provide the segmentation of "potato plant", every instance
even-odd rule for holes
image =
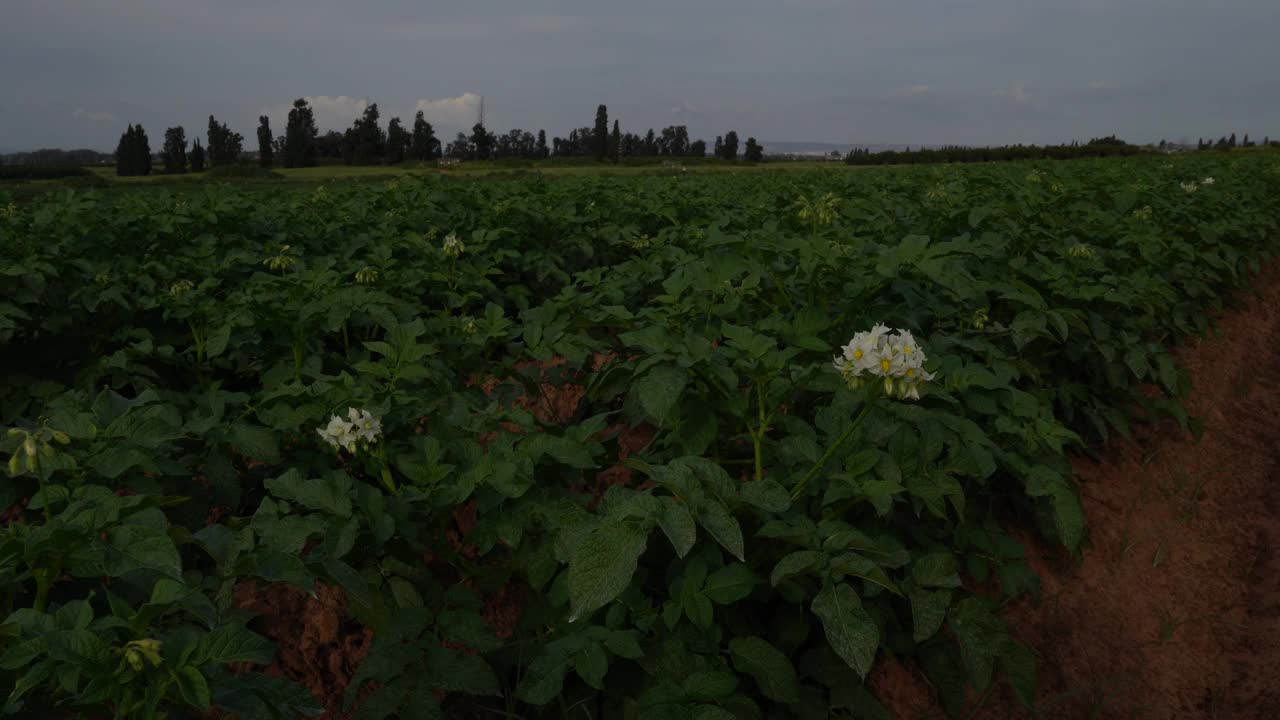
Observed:
[[[762,718],[888,717],[862,683],[877,659],[893,656],[921,667],[950,712],[1001,682],[1029,705],[1035,693],[1034,654],[1010,637],[997,608],[1038,585],[1008,527],[1033,527],[1043,539],[1077,553],[1088,534],[1067,456],[1153,416],[1170,416],[1194,430],[1179,401],[1188,385],[1166,348],[1207,328],[1227,293],[1276,248],[1280,170],[1266,155],[750,175],[452,182],[435,178],[332,185],[267,193],[223,183],[111,195],[66,190],[17,205],[0,196],[0,422],[7,479],[0,489],[0,663],[5,713],[26,717],[182,718],[212,708],[241,719],[318,716],[321,704],[296,682],[255,672],[277,652],[232,597],[244,582],[341,587],[354,620],[374,631],[373,645],[345,693],[359,718],[479,717]],[[881,323],[910,333],[922,362],[851,374],[856,336]],[[498,628],[489,612],[498,595],[520,597],[513,622]]]

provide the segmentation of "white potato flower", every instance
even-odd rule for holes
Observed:
[[[327,427],[317,429],[317,433],[332,447],[354,453],[358,443],[362,441],[368,444],[374,443],[381,434],[381,419],[373,414],[354,408],[349,408],[348,421],[337,415],[331,416]]]
[[[1184,192],[1188,193],[1192,193],[1196,192],[1199,188],[1199,184],[1193,181],[1191,182],[1182,182],[1180,185]]]
[[[456,234],[451,232],[444,238],[442,251],[446,257],[455,258],[459,257],[465,250],[465,244],[458,238]]]
[[[1212,177],[1205,177],[1201,182],[1202,185],[1209,186],[1213,185],[1217,181]]]
[[[919,384],[932,380],[935,375],[923,369],[926,358],[910,331],[899,329],[891,333],[890,328],[878,323],[872,330],[858,333],[841,349],[841,354],[834,358],[833,365],[841,374],[850,388],[861,387],[865,376],[881,378],[886,394],[895,394],[904,399],[919,399]]]
[[[375,442],[381,433],[381,422],[380,418],[370,413],[354,408],[349,408],[349,416],[355,428],[355,435],[369,444]]]

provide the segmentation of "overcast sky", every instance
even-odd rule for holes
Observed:
[[[551,136],[591,123],[599,102],[629,131],[686,123],[692,135],[710,140],[730,128],[762,140],[849,143],[959,143],[1054,142],[1114,133],[1132,141],[1205,137],[1237,132],[1280,137],[1280,0],[630,0],[458,0],[450,2],[399,0],[0,0],[0,150],[85,146],[110,150],[128,122],[142,122],[157,149],[165,127],[180,124],[203,137],[210,112],[225,120],[253,146],[257,115],[268,114],[278,135],[293,97],[311,97],[322,130],[346,128],[368,100],[377,101],[384,121],[397,114],[408,122],[417,108],[447,136],[474,122],[479,96],[484,95],[489,129],[545,128]]]

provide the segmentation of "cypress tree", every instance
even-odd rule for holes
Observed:
[[[262,168],[271,168],[274,162],[273,139],[269,124],[269,118],[264,115],[259,117],[259,126],[257,131],[257,135],[259,150],[259,162]]]
[[[145,176],[150,174],[152,169],[151,162],[151,151],[146,133],[140,124],[135,127],[134,163],[135,161],[136,174]]]
[[[312,109],[304,98],[298,98],[294,102],[287,121],[283,155],[285,167],[295,167],[314,166],[318,155],[317,130]]]
[[[609,134],[608,115],[606,106],[602,104],[598,106],[596,113],[595,122],[592,134],[593,155],[598,162],[603,162],[608,153],[608,144]]]
[[[166,174],[182,174],[187,172],[187,158],[185,133],[183,127],[173,127],[166,130],[164,143],[162,151],[162,158]]]
[[[133,124],[129,124],[126,130],[122,135],[118,143],[115,154],[116,166],[116,171],[118,176],[131,176],[134,174],[133,170],[134,158],[133,154],[134,134]]]
[[[205,151],[198,138],[193,140],[192,149],[189,154],[190,171],[194,173],[203,171],[205,163]]]

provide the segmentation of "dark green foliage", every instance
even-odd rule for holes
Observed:
[[[117,176],[130,176],[149,175],[151,171],[151,160],[150,147],[145,131],[141,125],[134,125],[130,124],[118,143],[116,154]]]
[[[402,127],[400,119],[396,117],[390,120],[387,131],[386,164],[395,165],[404,162],[407,157],[412,144],[412,135]]]
[[[0,165],[0,180],[43,180],[65,178],[88,177],[97,177],[93,172],[86,168],[75,165],[47,165],[25,164],[15,164],[11,165]]]
[[[724,137],[720,152],[716,156],[722,159],[732,161],[736,160],[738,156],[738,151],[739,139],[736,131],[730,130]]]
[[[416,114],[412,131],[410,155],[416,161],[429,161],[439,158],[441,152],[439,140],[435,136],[433,127],[425,120],[423,111],[419,110]]]
[[[15,717],[299,717],[320,713],[306,688],[262,672],[277,653],[234,599],[252,583],[288,583],[302,596],[336,586],[345,598],[344,632],[373,632],[341,709],[359,717],[684,718],[887,717],[860,679],[889,653],[921,671],[952,714],[965,718],[988,690],[1035,702],[1034,654],[1011,638],[998,606],[1038,590],[1021,542],[1002,529],[1010,521],[1076,553],[1088,534],[1068,455],[1145,417],[1191,424],[1180,402],[1189,387],[1166,348],[1211,327],[1207,317],[1275,251],[1280,179],[1263,152],[1181,157],[768,175],[762,173],[478,182],[436,177],[305,187],[151,187],[117,195],[58,192],[0,210],[14,282],[0,283],[0,461],[12,458],[0,494],[8,521],[0,529],[0,679]],[[848,388],[830,364],[838,346],[879,320],[914,332],[936,377],[911,404]],[[381,435],[338,452],[316,433],[354,406],[381,417]],[[270,173],[255,166],[222,165],[213,174]],[[1216,182],[1185,193],[1179,184],[1209,176]]]
[[[207,135],[208,140],[206,161],[211,168],[221,166],[237,164],[243,151],[243,136],[239,133],[231,131],[226,124],[217,122],[211,114],[208,124]]]
[[[763,160],[763,147],[757,143],[754,137],[749,137],[746,142],[744,153],[744,160],[748,162],[759,162]]]
[[[545,129],[539,129],[537,136],[537,153],[542,158],[547,158],[550,154],[550,148],[548,147]]]
[[[298,98],[294,102],[288,116],[283,151],[285,167],[309,167],[315,165],[317,156],[321,155],[317,141],[318,131],[316,126],[312,109],[304,98]],[[336,149],[330,157],[340,157],[340,149]]]
[[[608,142],[609,134],[608,115],[606,106],[602,104],[597,108],[594,126],[591,133],[591,142],[594,156],[597,162],[603,162],[608,155]]]
[[[259,165],[263,168],[271,168],[274,164],[274,140],[267,115],[259,116],[259,125],[257,130]]]
[[[188,156],[190,167],[190,171],[194,173],[203,172],[205,165],[205,151],[198,138],[193,140],[191,150]]]
[[[372,165],[382,163],[386,150],[386,135],[379,124],[380,116],[377,103],[370,103],[364,110],[362,114],[344,134],[342,155],[345,163],[349,165]]]
[[[611,161],[615,163],[619,161],[622,148],[622,136],[620,130],[619,121],[615,118],[612,131],[609,140],[609,145],[606,154]]]
[[[165,140],[162,152],[162,160],[166,174],[182,174],[187,172],[187,157],[185,132],[182,127],[174,127],[168,129],[165,134]]]
[[[1095,138],[1082,145],[1077,143],[1053,146],[1030,146],[1026,145],[974,148],[955,146],[933,149],[923,149],[900,151],[894,150],[875,152],[865,149],[855,148],[845,158],[846,163],[853,165],[932,164],[939,163],[966,163],[1042,159],[1070,159],[1132,156],[1143,152],[1140,147],[1127,144],[1113,135],[1102,138]]]
[[[468,140],[469,144],[471,159],[487,160],[491,158],[496,144],[494,135],[487,131],[485,127],[480,123],[476,123],[472,129],[472,133]]]

